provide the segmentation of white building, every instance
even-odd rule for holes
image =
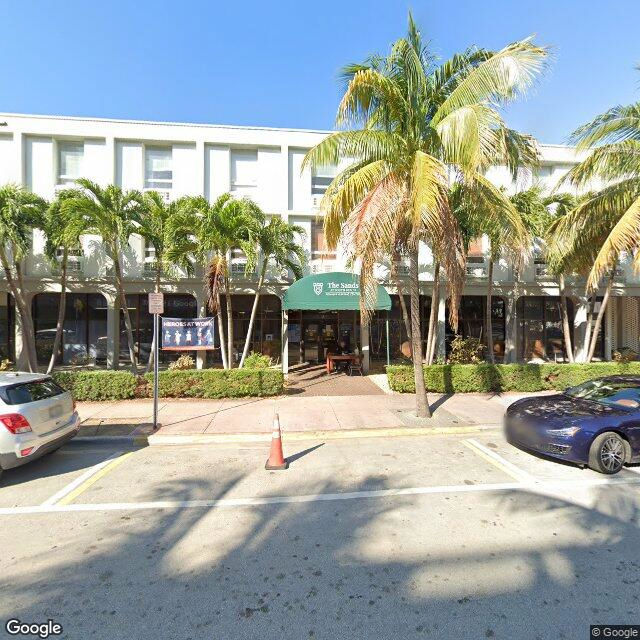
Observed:
[[[114,183],[126,189],[156,189],[171,199],[185,195],[203,195],[211,200],[225,192],[253,198],[267,214],[278,215],[306,229],[303,240],[310,273],[346,270],[344,256],[326,250],[318,204],[334,172],[300,170],[305,153],[329,132],[251,127],[240,127],[13,114],[0,114],[0,184],[14,181],[46,198],[52,198],[57,190],[84,176],[102,184]],[[516,283],[513,269],[502,259],[495,267],[494,331],[498,357],[507,361],[563,358],[557,283],[545,273],[544,263],[532,260]],[[94,361],[114,366],[127,355],[115,294],[112,269],[97,236],[85,235],[82,240],[82,250],[74,257],[62,356],[64,363]],[[627,260],[620,266],[597,354],[607,360],[615,348],[630,347],[638,351],[640,280]],[[40,358],[45,362],[55,323],[60,288],[55,270],[43,255],[44,238],[34,230],[32,251],[25,263],[25,285],[32,303]],[[289,318],[289,360],[321,358],[324,345],[341,334],[358,343],[357,319],[351,315],[306,312]],[[151,319],[146,310],[146,293],[154,289],[149,267],[154,255],[140,238],[132,237],[124,261],[126,284],[141,359],[145,359],[151,340]],[[466,336],[483,334],[487,263],[481,238],[471,250],[459,332]],[[281,297],[290,283],[286,274],[271,272],[254,335],[254,349],[279,357],[281,341]],[[536,177],[523,171],[515,185],[505,167],[491,168],[488,178],[511,191],[526,188],[538,180],[551,189],[578,158],[571,147],[542,145],[543,164]],[[189,279],[183,274],[162,283],[168,298],[167,316],[206,315],[201,274]],[[242,255],[232,254],[235,333],[239,344],[245,337],[255,280],[245,277]],[[0,350],[20,359],[21,352],[20,331],[3,275],[0,283]],[[587,320],[587,304],[583,281],[568,281],[575,343],[580,344]],[[381,264],[377,274],[393,297],[391,350],[395,354],[404,336],[395,288],[388,281],[389,268]],[[427,247],[423,248],[420,269],[426,314],[431,303],[432,261]],[[383,357],[386,351],[382,317],[371,324],[372,357]],[[445,300],[438,300],[439,352],[443,356],[451,331],[447,325]]]

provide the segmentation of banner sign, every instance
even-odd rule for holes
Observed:
[[[209,350],[215,349],[215,318],[211,317],[203,318],[170,318],[162,317],[162,350],[172,351]]]

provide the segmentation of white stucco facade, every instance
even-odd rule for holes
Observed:
[[[313,177],[310,168],[301,169],[305,152],[329,133],[320,131],[133,121],[15,114],[0,114],[0,184],[15,182],[50,200],[58,189],[73,182],[73,177],[87,177],[101,184],[115,183],[127,189],[145,190],[153,186],[171,199],[186,195],[202,195],[211,200],[226,192],[253,198],[268,215],[277,215],[306,229],[302,243],[308,256],[308,272],[346,270],[345,259],[339,250],[334,257],[313,243],[317,230],[323,175]],[[517,299],[523,296],[558,296],[557,283],[531,260],[517,280],[509,264],[502,259],[495,266],[494,294],[505,299],[506,329],[505,360],[511,361],[517,358],[518,329],[515,308]],[[98,237],[87,235],[82,238],[83,255],[70,279],[70,291],[102,293],[107,299],[109,363],[114,365],[118,348],[118,321],[111,268]],[[613,292],[614,299],[606,324],[605,358],[618,346],[637,346],[637,321],[624,321],[638,312],[640,275],[633,272],[629,261],[622,262]],[[487,175],[497,185],[513,192],[539,182],[551,190],[564,173],[580,159],[571,147],[542,144],[542,165],[536,176],[523,171],[515,183],[505,167],[493,167]],[[25,262],[26,287],[30,295],[60,290],[55,273],[43,254],[44,238],[35,230],[32,251]],[[153,289],[151,274],[144,271],[145,249],[142,239],[133,236],[124,260],[124,273],[130,293],[144,293]],[[163,283],[165,291],[193,294],[201,312],[205,311],[201,277],[177,276]],[[465,294],[483,296],[486,290],[486,263],[477,257],[470,267]],[[583,331],[586,318],[584,283],[569,281],[567,289],[575,304],[575,331]],[[424,246],[420,256],[420,274],[424,295],[431,295],[432,265],[429,249]],[[289,282],[286,274],[271,272],[267,285],[268,292],[281,297]],[[234,293],[253,293],[254,280],[244,277],[238,269],[234,282]],[[388,281],[388,267],[380,265],[377,275],[392,294],[396,292]],[[20,353],[19,327],[15,340],[16,355]],[[1,278],[0,289],[7,291],[6,282]]]

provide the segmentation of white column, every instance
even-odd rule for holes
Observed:
[[[116,178],[116,150],[114,137],[107,137],[105,140],[105,157],[103,179],[103,185],[115,184]]]
[[[513,363],[517,361],[518,348],[517,339],[517,311],[516,300],[512,293],[505,295],[505,363]]]
[[[582,296],[574,301],[575,314],[574,315],[574,346],[575,358],[577,362],[583,362],[587,356],[588,345],[584,344],[587,325],[587,319],[589,302],[587,297]]]
[[[288,357],[289,348],[288,343],[288,311],[283,308],[282,313],[282,332],[281,336],[282,352],[281,356],[282,360],[282,370],[283,374],[287,375],[289,366]]]
[[[441,285],[438,303],[437,323],[436,342],[436,359],[443,362],[446,358],[446,291],[442,291],[445,287]]]
[[[115,297],[110,295],[104,294],[107,301],[107,367],[111,369],[118,369],[119,363],[120,341],[120,309]]]
[[[197,184],[197,189],[196,193],[199,195],[205,195],[205,182],[206,178],[205,173],[205,145],[204,140],[196,140],[196,153],[195,180]]]
[[[280,201],[281,215],[284,220],[288,222],[289,213],[288,209],[289,205],[289,194],[291,187],[289,183],[289,149],[288,145],[281,145],[281,176],[282,182],[280,191],[281,195]]]
[[[25,135],[21,132],[14,132],[13,136],[14,154],[14,174],[16,183],[22,185],[26,185],[25,158],[24,143],[25,145]]]
[[[361,343],[363,362],[363,374],[368,375],[370,367],[370,338],[369,323],[365,324],[361,322],[360,333]]]

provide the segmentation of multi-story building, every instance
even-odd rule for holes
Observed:
[[[347,270],[343,253],[329,251],[325,243],[319,203],[336,170],[331,167],[315,171],[301,167],[305,152],[328,134],[322,131],[223,126],[13,114],[0,114],[0,184],[15,182],[48,199],[83,176],[102,184],[114,183],[126,189],[159,190],[168,200],[187,195],[203,195],[211,201],[224,192],[253,198],[268,215],[277,215],[306,229],[301,240],[308,259],[308,274]],[[518,275],[502,258],[494,267],[493,327],[497,358],[506,362],[535,359],[564,359],[557,282],[547,274],[543,260],[537,254]],[[68,301],[60,360],[65,363],[94,362],[114,367],[127,356],[124,328],[115,296],[113,269],[97,235],[82,236],[82,246],[71,258]],[[24,264],[25,286],[32,306],[39,356],[45,363],[55,329],[60,288],[57,270],[44,256],[44,237],[34,229],[32,249]],[[639,350],[640,276],[633,273],[629,259],[620,264],[596,355],[609,360],[614,349],[626,347]],[[360,340],[357,314],[350,312],[292,312],[289,316],[284,363],[320,358],[323,342],[341,335],[356,343]],[[133,235],[123,258],[127,297],[140,359],[146,359],[151,341],[152,321],[146,309],[146,293],[153,290],[153,250]],[[487,282],[486,244],[481,237],[471,246],[459,328],[461,335],[483,337]],[[282,297],[290,284],[290,274],[270,270],[253,336],[254,349],[280,358],[282,344]],[[515,183],[505,167],[493,167],[487,175],[494,183],[512,192],[538,182],[551,189],[568,169],[580,159],[573,148],[555,145],[542,145],[542,164],[535,176],[523,170]],[[177,272],[161,284],[167,295],[167,315],[181,318],[206,314],[201,272],[192,277]],[[238,250],[230,255],[233,283],[235,337],[240,351],[247,330],[256,279],[245,274],[243,255]],[[0,275],[0,350],[19,361],[22,353],[20,329],[4,277]],[[570,278],[567,285],[574,342],[579,345],[589,319],[584,281]],[[378,265],[377,276],[392,296],[390,346],[394,356],[405,338],[397,293],[390,279],[389,265]],[[433,261],[426,245],[420,252],[420,274],[425,318],[431,306]],[[386,356],[385,311],[373,317],[370,340],[372,358]],[[444,356],[450,336],[444,292],[438,301],[438,353]],[[407,274],[407,265],[399,264],[399,274]]]

